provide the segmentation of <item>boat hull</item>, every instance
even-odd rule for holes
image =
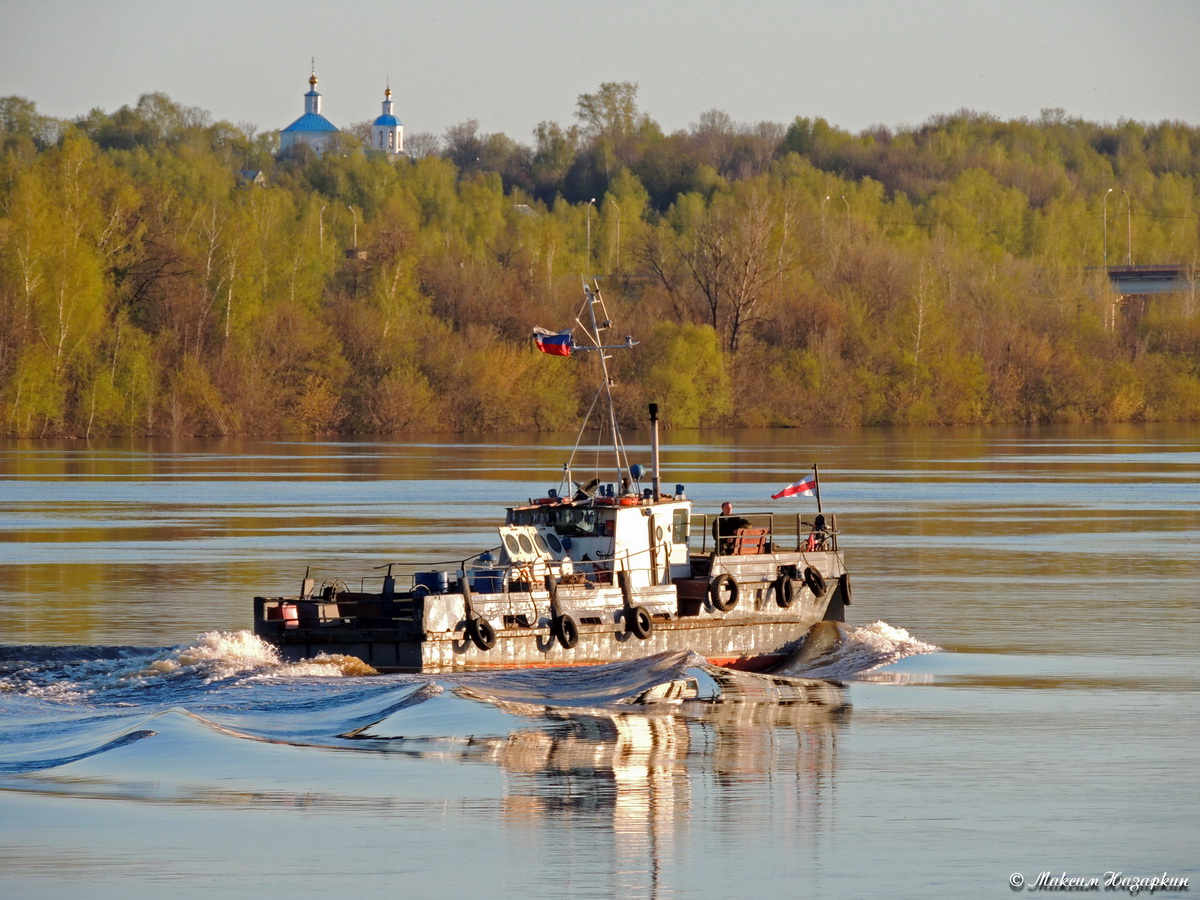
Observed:
[[[565,647],[552,626],[550,595],[546,590],[471,595],[470,610],[490,623],[495,632],[495,644],[485,650],[469,635],[466,597],[450,594],[398,599],[391,609],[369,608],[379,616],[337,617],[337,604],[296,602],[281,598],[257,598],[255,633],[277,647],[283,661],[299,661],[323,654],[356,656],[381,672],[400,671],[440,672],[502,668],[580,666],[638,659],[669,651],[694,651],[715,665],[748,670],[766,670],[786,659],[800,644],[813,625],[824,620],[842,620],[850,586],[841,573],[839,554],[829,553],[831,586],[820,598],[805,586],[797,586],[790,606],[782,608],[771,586],[743,586],[737,606],[724,612],[711,604],[705,582],[698,585],[703,600],[686,584],[668,584],[638,591],[633,601],[646,612],[651,623],[648,636],[640,637],[628,626],[629,617],[619,589],[559,587],[554,603],[577,623],[578,639],[574,646]],[[271,613],[291,605],[301,607],[294,619]]]
[[[350,629],[297,630],[272,640],[285,661],[308,659],[323,653],[355,656],[380,671],[440,671],[588,665],[636,659],[667,651],[695,651],[715,665],[748,670],[767,670],[788,657],[819,618],[772,620],[719,620],[661,623],[643,640],[628,632],[581,628],[576,647],[564,648],[549,629],[498,629],[496,646],[484,652],[463,632],[414,639]]]

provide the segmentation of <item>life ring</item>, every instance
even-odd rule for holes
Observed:
[[[738,585],[729,574],[721,574],[712,581],[709,588],[709,597],[714,607],[723,612],[728,611],[735,607],[738,601]],[[727,588],[730,595],[727,600],[721,594]]]
[[[487,651],[493,648],[496,642],[496,634],[494,628],[482,617],[468,619],[465,630],[470,640],[482,651]]]
[[[579,637],[578,627],[574,619],[569,614],[563,613],[553,619],[551,625],[551,632],[554,636],[565,649],[571,649],[577,645]]]
[[[823,575],[816,569],[810,566],[805,569],[803,578],[805,583],[813,594],[819,599],[825,594],[827,586]]]
[[[554,497],[545,497],[536,499],[533,501],[534,505],[552,505],[561,502],[560,498]]]
[[[636,497],[621,497],[618,503],[622,506],[633,506],[639,503],[640,498]]]
[[[625,615],[627,629],[637,637],[644,640],[650,636],[653,630],[653,621],[647,610],[642,606],[626,608]]]
[[[774,584],[775,599],[779,606],[783,608],[788,608],[794,603],[795,597],[795,587],[791,578],[785,573],[779,575]]]

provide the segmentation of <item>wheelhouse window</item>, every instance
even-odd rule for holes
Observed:
[[[674,543],[679,543],[686,544],[689,538],[690,520],[689,510],[683,508],[674,510],[672,531]]]
[[[598,535],[600,522],[598,511],[594,509],[569,507],[554,507],[550,508],[520,509],[512,510],[511,525],[530,525],[540,528],[550,528],[560,536],[581,537],[588,537]]]

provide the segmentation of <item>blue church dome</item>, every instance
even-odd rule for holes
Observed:
[[[319,153],[328,146],[334,135],[339,133],[339,129],[321,114],[321,96],[317,89],[318,81],[314,70],[309,79],[310,89],[304,96],[304,113],[288,126],[280,131],[280,149],[285,152],[298,144],[305,144]]]
[[[306,113],[281,131],[286,132],[337,132],[339,129],[323,116],[317,113]]]

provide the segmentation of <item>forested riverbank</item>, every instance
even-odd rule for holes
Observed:
[[[630,419],[656,399],[669,425],[769,426],[1190,420],[1200,419],[1200,128],[1177,123],[1101,125],[1047,111],[1036,121],[1002,121],[966,111],[906,129],[846,133],[817,118],[744,126],[713,110],[687,131],[666,135],[637,105],[635,85],[607,84],[579,99],[577,125],[541,124],[529,146],[468,123],[411,141],[414,156],[398,159],[363,151],[350,128],[337,152],[276,154],[277,136],[239,128],[154,93],[111,114],[96,110],[70,123],[48,119],[22,98],[0,98],[0,435],[14,437],[525,430],[570,427],[595,390],[585,362],[539,355],[529,338],[534,327],[569,328],[581,303],[580,275],[599,278],[619,340],[630,333],[642,346],[614,360],[620,409]],[[1108,263],[1173,263],[1193,272],[1189,290],[1116,304],[1100,271]]]

